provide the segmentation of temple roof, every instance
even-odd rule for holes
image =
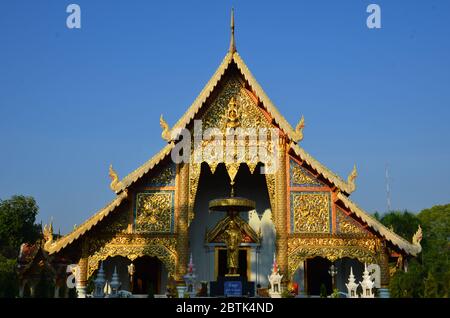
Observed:
[[[408,254],[415,256],[420,253],[422,249],[420,244],[413,244],[409,242],[386,227],[368,213],[362,209],[353,202],[346,196],[340,193],[337,194],[337,199],[341,201],[347,209],[348,209],[367,224],[368,228],[369,227],[394,245]]]
[[[298,143],[297,132],[281,114],[252,74],[245,63],[236,50],[234,35],[234,21],[232,17],[232,38],[230,44],[230,48],[218,68],[197,97],[184,114],[172,128],[172,130],[186,128],[204,106],[229,67],[234,63],[241,74],[251,87],[264,108],[271,116],[275,125],[284,133],[289,141],[290,147],[294,154],[327,180],[335,187],[338,193],[337,197],[344,205],[348,209],[364,222],[373,230],[397,247],[410,255],[417,255],[421,250],[420,244],[412,244],[385,227],[368,213],[360,208],[347,197],[355,190],[355,184],[349,180],[347,182],[327,168],[304,150]],[[171,150],[176,146],[174,140],[169,140],[168,144],[152,158],[122,179],[118,188],[114,189],[117,194],[115,199],[85,222],[70,233],[52,244],[47,249],[50,254],[57,252],[73,242],[83,235],[117,208],[127,196],[127,189],[154,168],[163,160],[170,155]]]
[[[45,247],[49,254],[52,254],[57,252],[64,248],[82,236],[93,227],[115,210],[122,202],[128,195],[127,191],[123,191],[113,200],[107,205],[103,208],[98,211],[90,218],[82,224],[77,227],[70,233],[53,243]]]

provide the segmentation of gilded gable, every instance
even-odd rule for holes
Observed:
[[[291,192],[290,202],[291,208],[291,232],[296,233],[330,233],[331,227],[331,215],[330,194],[327,192]]]
[[[176,170],[176,166],[172,161],[169,164],[163,165],[144,178],[143,186],[148,187],[171,187],[175,186]]]
[[[341,209],[337,208],[336,211],[336,230],[338,234],[342,234],[365,235],[369,235],[370,233],[366,230],[355,220],[349,216],[344,213]]]
[[[304,168],[301,166],[295,161],[291,159],[290,162],[290,186],[293,187],[320,187],[324,185],[321,182],[317,180],[317,178]]]
[[[144,191],[136,194],[135,205],[135,232],[140,233],[172,233],[174,230],[174,191]]]
[[[247,91],[243,84],[237,76],[233,76],[228,79],[203,116],[203,129],[214,128],[219,128],[223,133],[227,127],[232,128],[238,127],[245,128],[271,128],[271,125],[257,105],[255,100],[251,97],[251,93]],[[235,113],[232,109],[234,103]]]

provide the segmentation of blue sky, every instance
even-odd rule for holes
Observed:
[[[390,165],[392,208],[415,210],[450,202],[450,48],[449,1],[248,1],[102,1],[98,0],[44,1],[3,0],[0,5],[0,197],[5,199],[14,194],[33,195],[40,206],[39,220],[47,221],[53,215],[55,227],[65,233],[91,215],[114,197],[109,188],[108,167],[112,162],[120,176],[124,176],[146,161],[165,144],[160,137],[159,115],[163,112],[169,124],[174,124],[192,102],[220,63],[228,48],[230,7],[235,6],[237,49],[266,92],[291,124],[295,125],[302,113],[306,119],[305,137],[301,146],[327,166],[345,179],[355,162],[358,167],[357,189],[351,198],[369,212],[386,210],[385,165]],[[366,26],[366,6],[374,2],[381,6],[382,29],[370,31]],[[66,28],[66,7],[71,3],[80,4],[82,24],[81,31]]]

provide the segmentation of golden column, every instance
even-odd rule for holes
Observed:
[[[288,214],[287,203],[287,176],[286,165],[287,161],[286,148],[286,140],[284,136],[280,136],[278,142],[277,170],[275,176],[275,213],[274,213],[276,236],[276,256],[277,262],[284,279],[287,279],[289,274],[288,270],[287,239],[288,235],[287,230],[287,218]]]
[[[389,288],[390,275],[389,268],[389,253],[388,249],[384,246],[382,253],[380,255],[380,265],[379,263],[380,269],[380,282],[381,288]],[[382,244],[385,245],[385,243]]]
[[[178,165],[177,204],[178,215],[177,220],[177,246],[176,244],[177,257],[175,279],[179,282],[183,281],[183,277],[186,273],[186,269],[188,262],[188,254],[189,244],[188,229],[189,187],[189,163],[182,163]]]
[[[78,298],[86,298],[87,279],[88,263],[88,248],[86,240],[82,240],[82,245],[81,258],[79,259],[78,266],[78,271],[76,279],[76,288],[78,296]]]

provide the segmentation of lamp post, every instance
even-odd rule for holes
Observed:
[[[328,272],[331,276],[332,280],[332,292],[334,292],[335,286],[335,277],[337,274],[338,273],[337,268],[334,264],[332,264],[329,269]]]

